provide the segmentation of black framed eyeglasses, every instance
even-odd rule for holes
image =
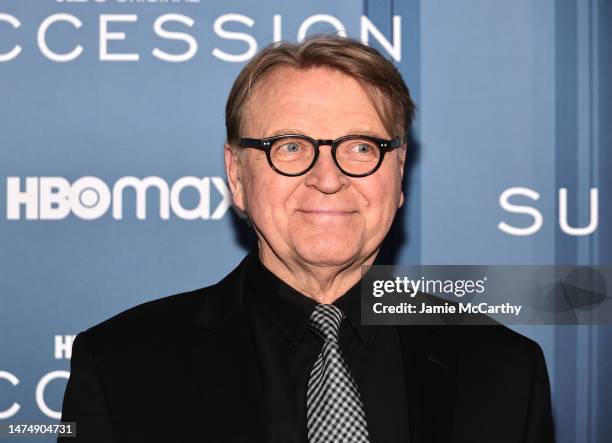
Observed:
[[[388,140],[365,135],[347,135],[334,140],[328,139],[321,139],[317,140],[301,134],[285,134],[262,139],[240,138],[239,146],[243,148],[253,148],[265,151],[268,162],[272,169],[278,173],[287,176],[297,176],[305,174],[314,166],[318,158],[320,145],[330,145],[332,157],[337,167],[346,175],[352,177],[362,177],[372,174],[380,167],[386,153],[402,145],[402,138],[398,137]]]

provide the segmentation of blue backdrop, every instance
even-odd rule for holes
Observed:
[[[406,184],[408,203],[399,215],[388,242],[397,264],[612,264],[612,126],[612,57],[612,2],[604,0],[321,1],[153,0],[0,0],[0,414],[0,422],[57,422],[68,373],[71,341],[76,333],[138,303],[215,283],[245,256],[245,244],[236,229],[237,218],[231,214],[222,160],[225,100],[235,76],[258,49],[278,39],[295,40],[312,33],[339,31],[375,46],[401,69],[418,105],[410,174]],[[533,326],[515,328],[539,342],[544,349],[551,378],[558,442],[612,442],[612,328],[601,326]]]

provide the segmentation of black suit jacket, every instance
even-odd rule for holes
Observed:
[[[77,439],[59,439],[68,442],[278,442],[261,413],[264,396],[259,378],[257,358],[250,343],[249,323],[243,304],[244,262],[216,285],[146,303],[126,311],[77,335],[73,345],[70,376],[64,396],[62,421],[77,421]],[[502,326],[399,326],[409,408],[410,443],[547,443],[554,441],[548,377],[542,351],[536,343]],[[305,440],[296,430],[296,442]]]

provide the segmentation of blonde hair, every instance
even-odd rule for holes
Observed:
[[[406,135],[414,119],[415,109],[409,90],[397,68],[375,49],[349,38],[332,35],[319,35],[297,43],[284,42],[269,45],[256,55],[242,70],[233,84],[226,105],[226,119],[227,141],[230,146],[237,146],[241,135],[241,129],[248,101],[256,85],[263,79],[266,74],[279,67],[289,67],[304,70],[315,67],[325,67],[339,71],[356,79],[363,86],[387,132],[393,137]]]

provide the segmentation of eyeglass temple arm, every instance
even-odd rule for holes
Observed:
[[[260,149],[266,149],[266,147],[261,139],[243,138],[241,140],[240,138],[239,146],[244,148],[249,147]]]
[[[407,134],[403,134],[395,138],[393,143],[392,146],[393,147],[400,147],[405,145],[406,147],[408,144],[409,138]]]

